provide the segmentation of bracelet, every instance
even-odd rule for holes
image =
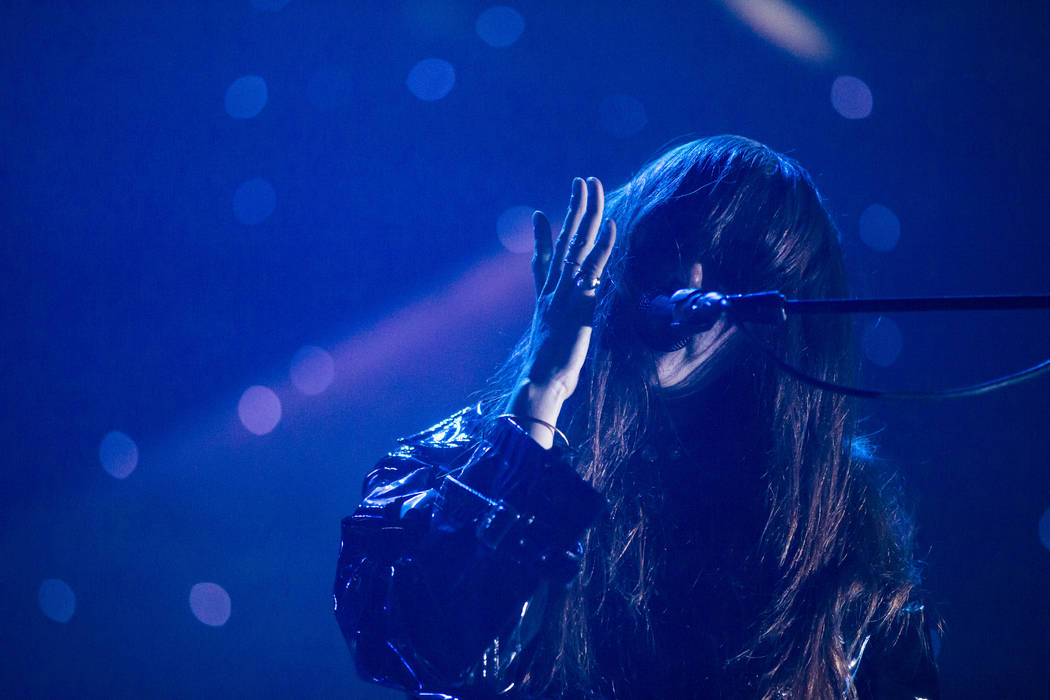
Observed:
[[[522,421],[535,423],[543,426],[551,430],[552,434],[556,438],[560,437],[564,444],[565,448],[569,448],[569,442],[567,436],[559,429],[554,425],[544,420],[530,416],[521,416],[509,413],[498,416],[498,418],[505,418],[515,422]]]

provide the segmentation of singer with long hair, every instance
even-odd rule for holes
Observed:
[[[901,502],[899,483],[858,435],[852,400],[811,387],[779,371],[742,333],[722,320],[705,332],[676,339],[644,314],[645,299],[689,287],[741,294],[775,289],[792,298],[844,297],[848,289],[836,230],[808,173],[797,162],[747,138],[723,136],[684,143],[664,153],[607,197],[598,179],[574,180],[569,208],[557,237],[543,213],[534,215],[537,303],[532,325],[478,404],[402,442],[365,480],[363,503],[345,520],[335,588],[336,615],[362,676],[419,697],[474,698],[922,698],[938,697],[929,614],[919,593],[912,524]],[[842,316],[802,316],[752,334],[787,362],[824,381],[848,382],[856,367],[849,322]]]

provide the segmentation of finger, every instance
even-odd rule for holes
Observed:
[[[582,264],[580,270],[580,277],[600,279],[614,247],[616,235],[616,229],[615,222],[611,219],[606,219],[597,240]]]
[[[604,193],[600,181],[592,177],[587,180],[587,208],[573,237],[571,238],[565,260],[578,265],[567,264],[562,267],[562,278],[572,278],[577,269],[593,246],[601,224],[601,219],[604,209]]]
[[[534,256],[532,260],[532,268],[537,295],[542,294],[549,273],[552,254],[552,236],[549,221],[542,211],[535,211],[532,217],[532,222],[534,237]]]
[[[572,186],[572,193],[567,213],[561,230],[557,239],[551,263],[552,267],[548,275],[548,284],[553,284],[558,280],[561,273],[560,267],[565,259],[570,240],[577,230],[586,208],[588,197],[586,184],[583,179],[578,177],[573,179]]]

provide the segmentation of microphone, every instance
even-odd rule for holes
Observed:
[[[672,351],[684,347],[690,336],[709,330],[718,320],[727,315],[738,321],[752,321],[766,323],[777,323],[786,319],[785,297],[777,291],[751,294],[725,295],[718,292],[695,289],[680,289],[669,295],[652,292],[644,295],[638,304],[641,317],[640,332],[644,341],[655,350]]]
[[[724,312],[722,305],[724,297],[716,292],[707,292],[697,289],[680,289],[669,295],[653,292],[645,294],[639,302],[641,317],[640,331],[643,341],[653,349],[667,352],[683,348],[691,335],[709,330]]]

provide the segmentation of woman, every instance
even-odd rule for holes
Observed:
[[[861,452],[850,401],[783,375],[737,331],[723,323],[674,345],[647,326],[639,309],[652,294],[699,287],[733,294],[777,289],[792,298],[844,297],[845,277],[835,230],[809,176],[797,163],[749,139],[725,136],[686,143],[665,153],[607,198],[597,179],[575,180],[569,210],[556,242],[542,213],[535,214],[537,303],[534,322],[483,402],[407,440],[366,478],[364,503],[345,521],[335,595],[337,617],[363,676],[421,697],[608,698],[873,698],[936,697],[937,689],[925,613],[918,602],[910,526],[890,480]],[[782,358],[823,381],[848,381],[853,367],[849,323],[841,317],[806,317],[755,334]]]

